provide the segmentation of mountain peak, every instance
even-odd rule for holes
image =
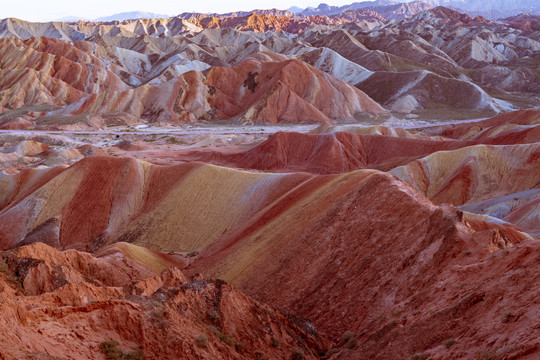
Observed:
[[[172,16],[164,14],[158,14],[149,12],[139,11],[133,11],[131,12],[125,12],[114,14],[109,16],[101,17],[94,19],[94,21],[121,21],[135,19],[142,19],[144,18],[149,19],[164,18],[168,18]]]

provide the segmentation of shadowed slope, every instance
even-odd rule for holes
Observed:
[[[490,111],[495,113],[505,110],[511,109],[508,103],[496,100],[491,97],[480,87],[469,81],[444,77],[427,71],[399,72],[388,72],[378,71],[357,85],[360,89],[364,91],[377,101],[393,110],[401,112],[410,112],[414,110],[429,110],[441,108],[449,109],[453,108]]]
[[[530,232],[534,236],[540,239],[540,198],[531,201],[514,209],[507,215],[503,219],[520,227]]]
[[[500,197],[493,197],[486,200],[475,203],[470,203],[460,206],[461,209],[474,213],[488,215],[514,224],[527,231],[532,235],[538,238],[540,237],[540,214],[538,211],[538,206],[540,198],[540,187],[535,189],[527,190]]]

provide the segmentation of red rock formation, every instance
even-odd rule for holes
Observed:
[[[208,17],[192,16],[190,20],[206,28],[226,28],[186,38],[177,35],[200,29],[177,18],[102,24],[30,25],[10,19],[0,22],[2,33],[25,37],[38,33],[74,40],[93,34],[92,42],[66,42],[44,38],[0,39],[0,127],[100,128],[112,124],[135,125],[140,119],[158,121],[230,120],[238,123],[323,122],[316,134],[278,133],[253,147],[197,150],[172,142],[153,152],[162,162],[179,162],[173,166],[160,166],[130,158],[107,157],[105,151],[136,157],[152,152],[157,135],[146,144],[134,136],[105,149],[87,145],[73,150],[40,134],[21,144],[6,139],[0,158],[5,175],[33,165],[15,175],[0,176],[0,250],[0,313],[0,326],[7,330],[0,335],[0,358],[102,358],[106,346],[119,357],[144,356],[149,359],[204,358],[210,359],[315,358],[329,350],[310,323],[286,312],[309,318],[335,345],[333,359],[454,358],[517,358],[537,355],[539,348],[537,285],[540,280],[538,230],[540,167],[540,111],[522,111],[477,122],[424,130],[426,134],[380,127],[328,134],[330,121],[353,118],[362,113],[382,114],[386,111],[358,89],[295,58],[312,46],[338,48],[349,61],[327,55],[329,73],[364,72],[350,64],[354,60],[384,70],[424,75],[399,83],[404,92],[414,89],[426,107],[440,93],[454,93],[446,103],[463,107],[469,99],[475,105],[492,101],[476,84],[466,83],[479,96],[465,99],[459,85],[443,91],[465,71],[459,66],[501,63],[502,72],[518,67],[533,80],[535,41],[520,34],[495,46],[484,38],[503,38],[478,26],[486,21],[440,8],[365,34],[358,24],[339,31],[316,26],[294,41],[288,35],[241,33],[237,30],[302,32],[308,25],[346,22],[371,13],[362,10],[337,17],[283,17],[281,12]],[[391,93],[387,76],[368,74],[379,94]],[[448,65],[441,77],[411,70]],[[468,40],[458,37],[449,50],[439,43],[459,33]],[[190,161],[197,160],[258,171],[237,170]],[[397,5],[397,11],[425,7]]]
[[[461,13],[443,6],[439,6],[433,9],[427,11],[434,15],[440,21],[447,25],[454,26],[469,26],[481,24],[490,23],[490,21],[480,16],[473,18],[466,14]]]
[[[519,14],[519,15],[507,18],[502,20],[511,27],[517,29],[525,31],[540,31],[540,15],[524,14]]]
[[[538,238],[540,238],[540,199],[535,199],[515,208],[508,214],[502,219],[506,221],[515,224],[521,228],[526,230]]]
[[[253,60],[246,60],[234,68],[213,68],[207,76],[207,85],[216,87],[216,95],[209,98],[209,103],[219,111],[227,118],[240,115],[244,121],[261,121],[275,123],[279,121],[292,122],[325,122],[331,119],[350,118],[361,112],[368,112],[376,114],[385,112],[380,106],[370,99],[362,92],[298,60],[291,60],[274,63],[263,63]]]
[[[347,21],[352,22],[356,22],[364,20],[367,21],[378,21],[384,23],[388,21],[388,19],[384,17],[376,11],[369,9],[357,9],[353,10],[348,10],[337,15],[331,15],[330,18],[337,20],[342,23],[346,23]]]
[[[520,144],[538,142],[540,138],[539,129],[540,131],[540,111],[534,110],[521,110],[504,114],[482,121],[460,124],[445,128],[440,133],[442,136],[454,139],[473,139],[492,144],[498,144],[502,145],[509,144]]]
[[[328,173],[342,173],[358,169],[373,168],[387,171],[398,166],[404,165],[422,157],[442,151],[451,151],[479,144],[498,145],[536,144],[540,138],[540,111],[526,110],[501,115],[484,121],[453,125],[432,133],[441,137],[422,137],[414,138],[390,134],[380,135],[362,134],[347,132],[341,132],[326,134],[305,134],[289,132],[279,132],[274,134],[266,141],[246,151],[235,153],[226,153],[218,151],[196,150],[187,153],[184,158],[240,168],[282,172],[287,171],[304,171],[321,174]],[[512,151],[512,147],[508,147],[508,151]]]
[[[490,292],[502,280],[497,276],[488,276],[487,272],[504,272],[497,262],[512,264],[512,270],[520,266],[511,259],[524,256],[530,261],[539,255],[535,243],[520,243],[528,237],[510,226],[494,230],[491,225],[474,222],[452,207],[446,206],[437,207],[408,187],[388,174],[372,171],[357,171],[342,177],[328,176],[304,185],[245,225],[221,238],[206,249],[188,269],[192,272],[202,272],[208,276],[227,279],[258,299],[312,318],[320,330],[338,340],[347,329],[356,333],[359,346],[348,358],[407,358],[417,352],[434,351],[449,338],[456,338],[469,327],[470,332],[444,359],[461,353],[472,354],[480,348],[470,348],[476,340],[475,331],[485,333],[483,319],[473,323],[460,321],[460,317],[481,315],[491,319],[500,319],[502,308],[518,301],[517,289],[503,304],[492,307],[486,304],[497,304],[504,289]],[[537,307],[517,306],[527,312],[527,320],[513,328],[531,328]],[[443,326],[437,321],[439,317],[452,322],[452,327]],[[526,339],[527,348],[534,348],[534,334]],[[484,282],[477,280],[477,267],[482,268]],[[484,302],[469,314],[468,308],[480,301]],[[499,347],[513,342],[500,339]],[[503,260],[499,260],[507,251],[512,255]],[[465,288],[455,286],[465,282]],[[534,296],[532,288],[527,296]],[[470,300],[479,295],[479,301]]]
[[[263,328],[275,329],[279,313],[254,310],[253,302],[219,281],[190,281],[178,272],[153,275],[172,265],[187,269],[188,274],[224,279],[256,299],[312,320],[332,341],[343,359],[408,357],[425,354],[442,359],[465,358],[502,353],[516,357],[537,351],[535,291],[538,241],[515,225],[537,228],[537,200],[515,208],[502,220],[460,211],[449,205],[434,205],[423,193],[438,203],[476,201],[533,189],[538,185],[538,144],[521,144],[523,137],[510,137],[504,132],[535,128],[538,114],[528,111],[513,114],[433,132],[435,137],[379,128],[359,130],[368,133],[378,131],[385,136],[345,133],[310,135],[282,132],[238,157],[248,163],[282,170],[339,171],[333,175],[251,173],[195,163],[166,167],[115,157],[89,157],[68,168],[36,169],[0,178],[0,229],[5,248],[46,240],[55,247],[97,250],[99,258],[73,251],[55,252],[43,244],[20,248],[4,256],[8,267],[0,279],[7,300],[2,305],[0,321],[17,323],[16,333],[37,340],[7,354],[9,359],[46,351],[77,351],[89,359],[102,341],[115,340],[124,351],[141,349],[149,359],[188,356],[252,358],[273,341]],[[376,170],[350,171],[357,167],[391,167],[404,163],[396,175],[409,174],[419,192],[392,175]],[[294,351],[291,333],[280,329],[288,346],[267,352],[277,358],[288,357]],[[321,342],[301,334],[302,353],[313,346],[318,354],[325,351]],[[246,345],[234,350],[217,340],[227,332]],[[53,334],[74,334],[74,349],[59,346]],[[203,333],[210,343],[205,349],[191,341]],[[279,319],[278,323],[298,335],[299,325]],[[159,332],[165,325],[153,317],[160,310],[171,328]],[[217,326],[214,303],[221,293],[222,299]],[[180,344],[165,351],[158,340]],[[476,145],[479,141],[496,141],[505,146]],[[354,340],[340,340],[345,331],[353,331]],[[88,326],[91,330],[75,327],[75,322]],[[10,285],[18,275],[23,283]],[[21,293],[33,294],[31,303]],[[37,151],[29,143],[27,154]],[[109,271],[121,275],[111,280]],[[484,340],[494,336],[494,344]],[[10,344],[9,334],[2,343]]]
[[[316,16],[296,18],[287,16],[279,16],[268,14],[259,14],[253,13],[248,15],[238,16],[227,16],[191,17],[189,21],[198,26],[205,29],[231,28],[243,31],[265,32],[270,31],[283,31],[294,34],[300,33],[311,25],[331,25],[351,22],[355,19],[377,19],[377,14],[351,14],[347,16],[331,18],[324,16]]]
[[[0,68],[3,74],[0,84],[0,90],[3,94],[3,104],[13,108],[36,103],[47,103],[59,105],[65,105],[80,99],[88,93],[95,93],[105,90],[123,90],[129,87],[108,69],[103,62],[70,44],[56,39],[40,38],[34,38],[24,41],[12,38],[0,39],[0,51],[3,55],[0,64]]]
[[[482,201],[536,188],[540,178],[540,164],[538,160],[540,156],[540,146],[535,144],[511,146],[494,146],[480,145],[463,148],[455,151],[435,153],[406,165],[392,169],[391,172],[431,199],[438,204],[447,202],[458,205]]]
[[[7,359],[68,357],[90,359],[103,359],[108,350],[116,355],[150,359],[194,358],[251,359],[263,356],[286,358],[297,352],[303,354],[306,359],[315,359],[310,349],[318,353],[324,352],[326,346],[308,322],[282,313],[247,297],[223,281],[189,280],[176,268],[167,269],[157,276],[129,259],[117,254],[97,259],[90,254],[73,251],[59,252],[41,243],[1,254],[0,293],[3,300],[0,306],[0,325],[11,328],[0,336],[2,358]]]
[[[266,141],[245,152],[230,154],[218,152],[211,152],[195,151],[187,155],[187,158],[223,165],[247,169],[284,172],[293,171],[305,171],[318,174],[335,173],[342,173],[359,169],[370,168],[385,170],[404,164],[437,151],[456,149],[473,144],[469,142],[459,142],[437,141],[429,139],[402,138],[398,137],[374,135],[367,135],[344,132],[314,135],[289,132],[279,132],[274,134]]]
[[[309,174],[292,174],[285,176],[276,176],[269,174],[255,174],[225,169],[198,163],[190,163],[169,167],[154,166],[131,159],[91,156],[80,161],[68,168],[34,169],[23,171],[15,176],[0,178],[0,188],[3,194],[0,206],[0,228],[1,248],[6,249],[19,245],[41,241],[62,249],[76,249],[96,251],[116,241],[126,241],[152,248],[188,252],[202,249],[225,232],[250,218],[255,213],[300,183],[310,178]],[[256,198],[243,199],[245,192],[255,191]],[[229,209],[230,203],[236,203],[234,210]],[[212,218],[212,226],[204,225]],[[208,214],[201,218],[200,213]]]
[[[262,62],[251,58],[231,68],[213,67],[206,73],[191,71],[159,88],[147,85],[128,91],[93,95],[73,104],[61,111],[70,114],[123,111],[132,115],[154,120],[187,122],[199,119],[238,119],[236,121],[269,123],[286,122],[305,123],[326,122],[342,118],[351,118],[361,113],[381,114],[386,111],[361,91],[299,60],[290,60],[278,62]]]

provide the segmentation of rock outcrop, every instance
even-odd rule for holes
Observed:
[[[158,275],[118,253],[99,258],[72,250],[60,252],[43,244],[36,244],[1,253],[0,293],[3,300],[0,306],[0,323],[11,329],[0,336],[2,358],[7,359],[38,358],[71,358],[100,359],[114,357],[156,359],[189,358],[252,359],[263,356],[284,358],[299,354],[308,359],[315,359],[314,354],[324,353],[326,344],[306,320],[286,315],[275,309],[251,299],[221,280],[189,280],[178,268],[168,268]]]

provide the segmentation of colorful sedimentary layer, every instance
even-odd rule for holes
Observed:
[[[298,60],[291,60],[279,62],[265,62],[249,59],[232,68],[214,67],[208,73],[189,72],[176,79],[158,87],[147,85],[128,91],[104,93],[86,98],[69,106],[62,112],[68,114],[121,111],[136,116],[157,120],[192,122],[198,119],[216,120],[221,119],[235,119],[243,122],[274,123],[283,122],[327,122],[340,118],[351,118],[362,113],[382,114],[386,111],[361,91],[329,75]]]
[[[49,170],[32,170],[24,171],[14,177],[2,177],[3,197],[0,225],[4,250],[20,244],[42,241],[58,248],[72,248],[95,251],[115,241],[129,241],[156,249],[186,251],[199,250],[232,228],[245,221],[256,212],[312,176],[307,174],[288,175],[251,173],[196,163],[191,163],[169,167],[156,166],[130,159],[93,156],[85,159],[68,168],[57,167]],[[30,208],[33,216],[27,216]]]
[[[481,333],[483,321],[495,321],[509,304],[501,303],[477,314],[474,309],[497,300],[502,277],[493,276],[480,283],[475,271],[459,270],[482,266],[485,272],[496,273],[502,260],[512,269],[520,263],[510,259],[534,257],[533,238],[514,225],[464,213],[449,205],[437,206],[393,175],[375,170],[361,170],[331,175],[251,173],[195,163],[163,167],[133,160],[94,156],[87,158],[68,168],[27,171],[11,177],[12,185],[6,184],[2,214],[2,224],[11,224],[9,233],[4,225],[3,238],[13,237],[3,248],[46,239],[55,247],[100,250],[101,257],[126,256],[140,268],[157,272],[170,265],[184,267],[189,274],[201,273],[206,277],[224,279],[259,300],[313,320],[317,329],[334,340],[347,330],[363,333],[359,345],[346,356],[353,358],[361,353],[380,359],[391,353],[409,356],[419,351],[440,352],[434,347],[466,330],[457,321],[452,331],[424,325],[438,316],[450,321],[449,315],[472,317],[476,321],[469,331]],[[478,339],[472,335],[459,341],[445,356],[473,356],[470,344]],[[527,327],[535,308],[530,306],[520,315],[509,310],[509,320],[521,315],[526,322],[518,325]],[[417,333],[422,328],[427,340],[413,339],[408,334]],[[169,250],[166,255],[134,245]],[[513,292],[508,292],[507,302],[519,303]],[[29,203],[34,207],[32,219],[26,216]],[[533,338],[526,340],[524,351],[533,346]],[[510,345],[510,339],[500,339],[500,347]],[[126,240],[132,243],[107,244]],[[462,282],[464,287],[450,286]],[[38,284],[31,289],[46,288]]]
[[[299,15],[279,10],[224,14],[183,14],[174,18],[101,23],[30,23],[13,19],[0,20],[0,130],[0,202],[0,325],[11,330],[0,334],[0,359],[115,358],[178,359],[380,359],[533,358],[539,351],[537,284],[540,279],[540,110],[521,110],[486,119],[459,123],[458,118],[484,117],[517,108],[531,108],[540,105],[537,67],[540,44],[533,17],[521,16],[499,23],[420,3],[382,4],[364,9],[348,9],[323,5]]]

